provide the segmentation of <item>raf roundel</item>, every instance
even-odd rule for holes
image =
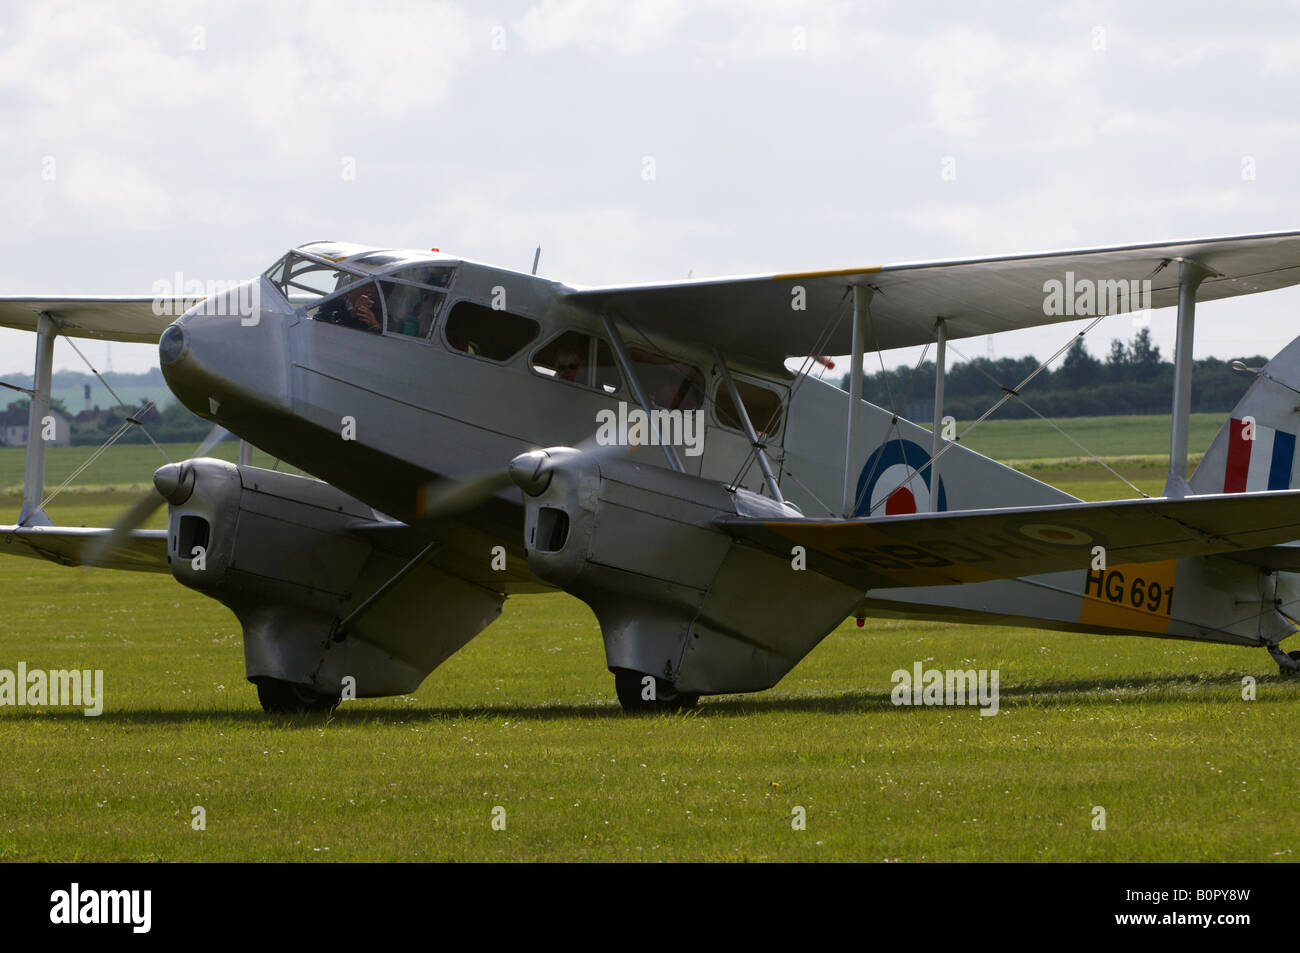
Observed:
[[[1026,523],[1019,528],[1020,534],[1032,540],[1059,545],[1079,546],[1093,544],[1096,540],[1096,536],[1081,528],[1057,523]]]
[[[854,517],[928,513],[931,508],[931,469],[925,465],[930,461],[930,453],[914,441],[892,438],[876,449],[866,461],[858,480]],[[938,511],[947,511],[947,502],[943,479],[938,479]]]

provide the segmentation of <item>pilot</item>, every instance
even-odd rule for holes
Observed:
[[[345,295],[350,313],[350,320],[343,322],[348,326],[377,333],[382,332],[382,321],[376,313],[379,309],[373,285],[368,284],[357,287]]]

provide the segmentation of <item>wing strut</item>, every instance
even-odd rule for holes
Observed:
[[[872,294],[871,287],[853,285],[853,318],[851,343],[850,394],[845,452],[842,511],[844,518],[853,518],[856,501],[856,483],[852,475],[857,460],[856,441],[862,398],[863,364],[864,360],[867,314]]]
[[[947,330],[945,320],[940,316],[936,321],[937,346],[932,434],[932,454],[930,464],[929,484],[932,489],[929,495],[931,512],[938,512],[939,500],[939,469],[938,460],[940,447],[943,442],[941,438],[946,368],[946,352]]]
[[[1187,478],[1187,466],[1193,361],[1194,325],[1196,296],[1199,286],[1208,273],[1207,269],[1190,259],[1181,259],[1179,266],[1174,388],[1172,408],[1169,470],[1163,496],[1170,498],[1183,498],[1191,493]]]
[[[629,387],[638,403],[648,416],[652,414],[652,409],[629,357],[621,335],[613,320],[607,315],[602,315],[602,319],[618,364],[623,375],[628,382]],[[660,443],[671,469],[679,473],[686,472],[673,447],[664,441]]]
[[[43,438],[43,420],[49,414],[54,340],[59,326],[48,312],[42,311],[38,314],[37,342],[33,390],[29,405],[29,422],[26,449],[23,498],[18,521],[19,526],[49,526],[53,523],[41,506],[44,493],[46,442]]]
[[[732,378],[722,354],[715,346],[713,353],[733,404],[741,421],[752,446],[767,486],[774,500],[781,504],[785,502],[765,451],[765,445],[760,441],[744,403]]]

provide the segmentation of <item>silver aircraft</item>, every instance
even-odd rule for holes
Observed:
[[[595,611],[618,698],[626,709],[681,708],[705,695],[769,689],[845,618],[918,618],[1189,639],[1265,648],[1284,671],[1300,671],[1300,652],[1284,652],[1300,590],[1300,471],[1295,456],[1300,417],[1300,338],[1263,367],[1190,478],[1187,463],[1195,302],[1300,284],[1300,232],[1014,256],[586,289],[441,253],[316,242],[291,250],[256,279],[192,301],[156,297],[0,298],[0,324],[38,334],[23,507],[16,525],[0,527],[0,552],[114,569],[164,572],[230,608],[242,626],[247,676],[267,711],[329,708],[345,698],[404,694],[498,617],[509,595],[562,588]],[[1167,305],[1178,309],[1169,478],[1162,497],[1089,504],[963,447],[942,409],[947,340]],[[52,345],[57,336],[157,343],[165,381],[185,407],[244,440],[239,465],[197,455],[156,471],[153,490],[110,529],[54,527],[42,508]],[[937,347],[933,420],[927,428],[860,399],[865,353],[926,343]],[[851,354],[850,394],[806,372],[814,355]],[[246,447],[254,446],[312,476],[249,466]],[[170,515],[166,531],[139,528],[164,503]]]

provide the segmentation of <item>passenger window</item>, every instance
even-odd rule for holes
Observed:
[[[629,352],[629,357],[648,400],[657,408],[673,410],[694,410],[702,406],[704,393],[704,379],[699,370],[694,367],[667,357],[633,348]]]
[[[737,390],[756,432],[763,438],[780,432],[783,413],[781,396],[775,391],[740,380],[734,380]],[[744,432],[743,424],[724,380],[719,379],[716,390],[714,409],[717,422],[725,427]]]
[[[387,313],[387,330],[389,334],[423,338],[428,336],[446,295],[441,293],[391,280],[380,280]]]
[[[383,308],[378,289],[373,281],[360,284],[306,312],[309,319],[381,334],[383,327]]]
[[[534,370],[544,375],[601,390],[608,394],[616,394],[622,385],[609,344],[602,339],[576,331],[566,331],[536,352],[531,363]]]
[[[445,327],[446,340],[450,347],[465,353],[495,361],[506,361],[525,348],[540,332],[540,326],[536,321],[506,311],[494,309],[466,301],[459,301],[452,308]]]

